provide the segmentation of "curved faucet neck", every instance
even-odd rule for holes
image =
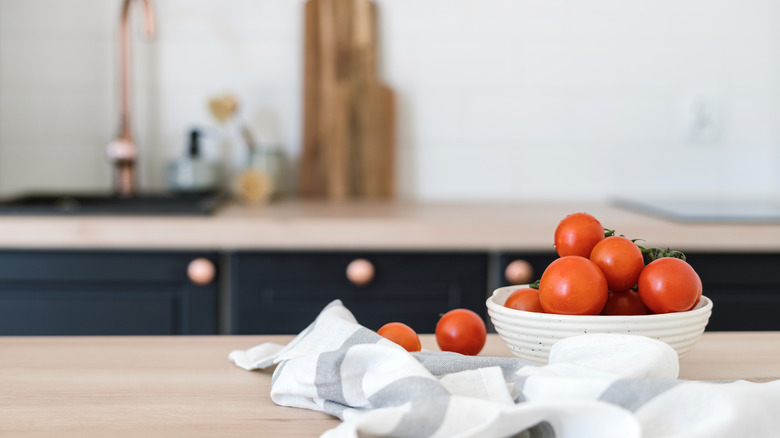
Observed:
[[[124,0],[121,15],[119,40],[120,46],[120,96],[121,102],[120,137],[127,139],[132,139],[131,125],[130,78],[131,71],[130,62],[130,7],[134,0]],[[144,8],[144,28],[146,35],[150,37],[154,36],[156,27],[154,11],[149,0],[142,0]]]
[[[134,165],[137,152],[132,139],[130,89],[131,89],[130,78],[131,71],[130,52],[130,7],[134,0],[124,0],[122,7],[119,34],[120,90],[120,127],[119,138],[124,141],[116,144],[122,144],[121,153],[109,151],[110,156],[114,163],[115,169],[115,190],[124,195],[130,195],[134,190]],[[155,34],[155,15],[150,0],[141,0],[144,7],[144,28],[146,35],[150,37]]]

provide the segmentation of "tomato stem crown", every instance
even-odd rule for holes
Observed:
[[[652,261],[662,258],[667,257],[677,258],[686,261],[686,257],[684,253],[678,250],[673,250],[669,248],[664,249],[660,248],[645,248],[641,246],[637,245],[641,251],[643,255],[647,256],[651,262]]]
[[[678,258],[686,262],[686,257],[684,253],[678,250],[673,250],[669,248],[664,249],[660,248],[646,248],[637,244],[638,247],[644,256],[648,258],[650,262],[660,258],[667,257]],[[620,234],[618,235],[615,230],[606,228],[604,228],[605,237],[617,236],[624,237],[624,235]],[[637,238],[630,240],[635,243],[638,241],[644,241],[644,239]]]

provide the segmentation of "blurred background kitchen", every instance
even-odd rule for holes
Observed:
[[[623,1],[618,0],[568,1],[377,0],[377,75],[396,93],[397,198],[423,201],[605,199],[615,197],[776,197],[780,191],[780,10],[775,0]],[[258,144],[278,147],[294,161],[301,153],[303,109],[303,0],[154,0],[158,31],[151,40],[143,35],[140,3],[131,9],[133,130],[139,150],[138,186],[145,191],[166,190],[165,167],[186,153],[190,128],[203,128],[202,154],[209,160],[230,160],[239,167],[246,151],[239,126],[246,123]],[[118,131],[118,31],[121,0],[0,0],[0,196],[37,191],[102,191],[112,184],[105,148]],[[219,123],[210,112],[207,101],[229,93],[239,102],[237,113],[226,123]]]
[[[373,330],[390,321],[406,322],[420,332],[432,332],[439,314],[456,307],[471,308],[487,319],[485,300],[496,287],[532,282],[556,256],[552,243],[555,226],[566,214],[583,210],[630,237],[685,251],[715,308],[707,330],[777,330],[780,293],[780,3],[773,0],[374,0],[0,0],[0,198],[0,335],[299,333],[330,301],[340,298],[362,323]],[[137,197],[113,197],[111,187],[132,169]],[[127,6],[128,69],[121,68],[120,16]],[[154,36],[145,36],[145,5],[154,13]],[[216,203],[211,189],[240,196]],[[648,201],[641,213],[625,208],[628,201]],[[29,197],[34,193],[53,193],[48,199]],[[196,197],[169,195],[197,191]]]

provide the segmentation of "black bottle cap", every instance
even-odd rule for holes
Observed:
[[[201,134],[198,129],[193,129],[190,131],[189,154],[190,158],[196,158],[200,156],[200,138]]]

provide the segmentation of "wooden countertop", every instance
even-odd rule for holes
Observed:
[[[585,211],[594,215],[607,227],[633,238],[643,238],[649,245],[679,248],[683,250],[742,251],[780,251],[780,224],[680,224],[640,214],[602,203],[519,203],[513,204],[481,203],[346,202],[342,203],[287,201],[260,207],[245,207],[233,204],[227,205],[208,217],[9,216],[0,216],[0,248],[180,249],[221,250],[244,249],[297,249],[464,250],[490,251],[503,250],[552,250],[552,237],[558,222],[569,213]]]
[[[270,399],[271,372],[249,372],[234,366],[226,357],[233,349],[245,349],[266,341],[286,343],[292,336],[211,336],[204,337],[0,337],[0,436],[29,437],[41,436],[76,437],[136,436],[159,437],[314,437],[337,425],[339,420],[318,412],[277,406]],[[780,332],[706,332],[689,355],[681,361],[680,377],[687,379],[743,379],[762,382],[780,378]],[[495,334],[490,336],[482,355],[511,356],[510,352]],[[423,348],[436,349],[433,335],[422,335]]]

